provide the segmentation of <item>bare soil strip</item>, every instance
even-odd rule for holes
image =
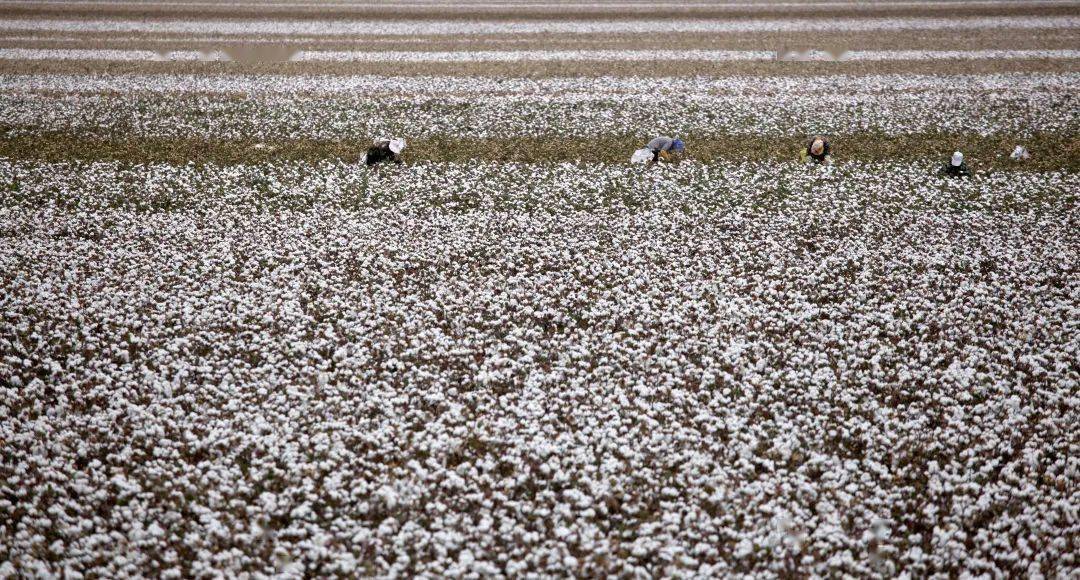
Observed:
[[[909,61],[1030,60],[1080,60],[1080,51],[1069,49],[1047,50],[978,50],[836,51],[686,50],[590,50],[408,51],[344,51],[308,50],[291,52],[284,60],[290,62],[568,62],[599,61],[655,62],[666,61],[683,62],[692,61],[715,62],[772,61],[781,60],[822,62],[845,61],[876,62]],[[210,51],[199,50],[87,49],[21,48],[0,48],[0,59],[11,60],[199,61],[216,61],[231,62],[254,57],[248,53],[234,49]]]
[[[0,30],[25,36],[40,32],[58,32],[74,34],[93,33],[126,36],[133,34],[164,34],[197,36],[258,36],[283,40],[299,35],[357,38],[374,35],[410,37],[419,35],[450,36],[494,34],[664,34],[699,33],[714,34],[782,32],[811,35],[824,32],[937,31],[983,30],[989,32],[1001,30],[1080,30],[1080,17],[1075,15],[1049,16],[1018,16],[928,17],[807,18],[769,19],[716,19],[692,18],[571,20],[561,18],[538,20],[422,20],[418,19],[350,20],[335,19],[303,20],[206,19],[194,20],[137,19],[52,19],[0,18]]]
[[[80,160],[110,160],[132,163],[160,162],[183,163],[255,164],[280,160],[316,160],[334,158],[356,163],[369,143],[368,136],[339,141],[294,140],[265,143],[253,141],[208,141],[196,139],[134,138],[101,138],[67,134],[51,134],[39,136],[0,137],[0,157],[47,161]],[[954,150],[961,149],[974,169],[1080,170],[1080,138],[1074,135],[1038,134],[1022,140],[1006,135],[983,136],[968,134],[891,135],[864,133],[834,136],[834,156],[838,162],[871,162],[925,159],[929,162],[945,161]],[[638,138],[619,135],[602,135],[574,141],[560,137],[499,139],[429,138],[410,140],[405,159],[410,162],[458,162],[481,161],[537,163],[580,162],[626,163],[632,151],[642,145]],[[689,157],[702,162],[725,160],[773,160],[778,162],[795,160],[805,137],[799,134],[788,137],[712,136],[705,138],[687,137]],[[1027,163],[1017,164],[1006,157],[1018,143],[1027,146],[1034,156]]]
[[[41,18],[200,18],[347,19],[390,19],[433,20],[440,19],[531,20],[563,18],[576,20],[658,18],[816,18],[943,16],[962,18],[977,16],[1044,16],[1077,14],[1080,2],[1018,2],[996,3],[973,2],[865,3],[806,3],[748,4],[678,3],[668,4],[644,3],[625,3],[572,5],[559,3],[513,5],[427,4],[371,4],[367,5],[311,4],[224,3],[215,5],[203,3],[23,3],[1,2],[0,17]]]

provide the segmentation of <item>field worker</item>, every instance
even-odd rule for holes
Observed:
[[[651,151],[653,155],[651,165],[661,161],[670,162],[675,160],[677,155],[682,154],[685,150],[685,145],[683,141],[677,138],[673,139],[665,136],[660,136],[649,141],[645,148]]]
[[[1010,158],[1014,161],[1019,162],[1028,160],[1030,157],[1030,152],[1024,147],[1018,144],[1010,155]]]
[[[800,151],[800,157],[803,162],[815,162],[819,164],[831,164],[831,146],[828,140],[822,136],[816,136],[808,142],[807,146]]]
[[[379,138],[374,140],[371,148],[370,146],[361,161],[368,166],[373,166],[380,163],[387,162],[392,162],[396,164],[402,164],[401,153],[407,145],[404,139],[393,139]]]
[[[959,151],[953,152],[953,154],[948,164],[943,167],[940,173],[948,177],[970,177],[971,173],[964,161],[964,155]]]

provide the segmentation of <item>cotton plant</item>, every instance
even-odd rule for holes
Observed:
[[[638,134],[646,127],[671,127],[685,134],[768,134],[875,131],[890,134],[916,134],[949,130],[982,134],[1028,135],[1037,132],[1076,132],[1076,120],[1067,103],[1077,86],[1076,75],[1019,74],[906,77],[901,75],[835,76],[824,79],[833,92],[829,107],[820,107],[820,94],[796,78],[721,77],[716,79],[510,79],[497,85],[480,79],[447,80],[427,77],[405,80],[382,77],[280,77],[275,84],[256,77],[201,77],[160,75],[98,78],[87,76],[21,75],[0,84],[0,117],[12,135],[32,135],[62,131],[77,131],[100,136],[133,135],[153,137],[273,140],[290,139],[338,139],[386,133],[419,137],[442,136],[494,139],[533,136],[578,136],[597,134]],[[657,93],[673,96],[662,109],[654,106]],[[110,91],[121,91],[123,99],[112,98]]]
[[[44,92],[74,94],[116,93],[121,94],[238,94],[250,96],[283,95],[287,96],[356,94],[368,96],[412,95],[429,97],[455,95],[487,96],[494,95],[526,96],[531,95],[607,95],[651,93],[698,96],[703,95],[735,94],[745,97],[781,94],[818,95],[819,87],[805,82],[804,77],[784,76],[753,77],[749,76],[649,77],[622,76],[525,78],[521,77],[447,76],[319,75],[226,74],[216,75],[180,74],[136,74],[110,75],[41,73],[0,78],[0,89],[11,92]],[[867,74],[852,75],[840,74],[817,76],[838,94],[867,96],[891,90],[906,93],[928,92],[936,94],[951,90],[967,92],[995,92],[1018,91],[1054,92],[1071,89],[1077,81],[1077,73],[1016,72],[970,75]]]
[[[1069,491],[1079,472],[1069,438],[1076,381],[1074,329],[1077,177],[1069,172],[984,173],[961,185],[930,176],[919,163],[842,164],[820,173],[795,163],[687,163],[643,176],[631,167],[596,164],[416,164],[390,177],[342,163],[270,163],[244,166],[20,162],[0,161],[1,296],[0,428],[9,446],[0,476],[0,550],[13,573],[56,575],[67,569],[104,575],[291,574],[628,574],[700,575],[949,573],[1052,574],[1076,566],[1068,539]],[[140,548],[119,558],[118,541]]]

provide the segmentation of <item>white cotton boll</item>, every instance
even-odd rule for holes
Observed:
[[[290,517],[294,519],[302,520],[307,518],[312,513],[310,507],[306,502],[294,508],[290,513]]]
[[[156,522],[152,522],[146,531],[149,536],[153,538],[159,538],[164,536],[164,531]]]
[[[745,558],[753,553],[754,547],[752,542],[748,539],[742,539],[736,545],[733,554],[736,558]]]
[[[384,486],[377,491],[376,495],[387,509],[393,510],[398,504],[398,494],[391,488]]]
[[[467,549],[461,551],[458,557],[458,563],[462,566],[467,569],[472,566],[475,561],[475,557],[472,551]]]
[[[352,554],[347,553],[338,557],[337,566],[340,571],[345,574],[351,574],[356,570],[357,564],[356,558]]]

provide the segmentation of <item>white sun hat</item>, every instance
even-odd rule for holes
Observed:
[[[957,167],[963,163],[964,157],[963,155],[959,150],[953,153],[951,160],[951,165]]]
[[[400,154],[402,150],[406,149],[406,141],[403,139],[394,139],[389,141],[389,146],[390,150],[395,154]]]

